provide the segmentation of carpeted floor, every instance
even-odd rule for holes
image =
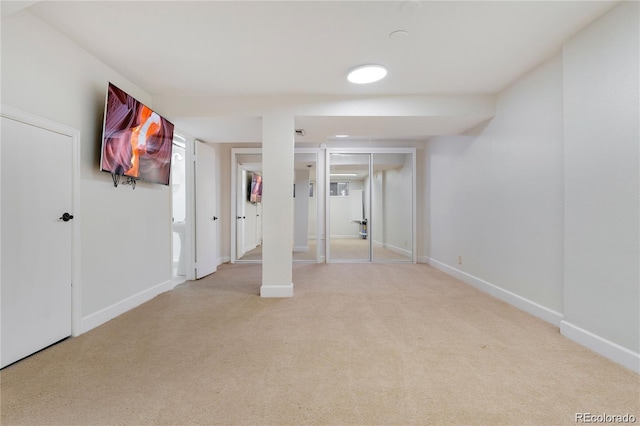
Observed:
[[[251,425],[397,425],[416,424],[495,425],[575,425],[576,413],[640,416],[640,376],[562,337],[556,328],[423,264],[298,264],[294,266],[295,297],[286,299],[260,299],[261,265],[243,265],[222,265],[217,273],[197,282],[188,282],[79,337],[69,339],[2,370],[1,375],[1,425],[176,425],[199,424]]]
[[[340,238],[332,238],[330,241],[330,260],[335,261],[369,261],[370,251],[370,240],[352,238],[348,239]],[[400,252],[400,251],[384,247],[380,244],[374,242],[372,252],[373,262],[412,262],[412,256],[410,250]],[[305,252],[293,252],[292,256],[294,261],[316,261],[316,240],[309,240],[309,250]],[[262,260],[262,246],[258,246],[244,254],[240,260],[241,262],[248,261],[254,262]]]

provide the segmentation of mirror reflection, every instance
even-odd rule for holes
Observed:
[[[262,154],[236,154],[237,165],[236,230],[236,262],[262,262],[262,231],[263,227],[262,216]],[[315,153],[295,153],[294,160],[294,183],[291,194],[294,198],[294,223],[292,247],[293,260],[299,262],[315,262],[317,258],[317,195],[316,187],[317,157]]]
[[[413,153],[331,153],[329,157],[330,180],[329,185],[329,257],[331,261],[346,262],[413,262]]]

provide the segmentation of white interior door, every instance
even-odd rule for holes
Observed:
[[[72,222],[62,220],[63,213],[73,214],[72,183],[72,137],[63,135],[2,116],[1,127],[1,191],[2,195],[1,226],[1,329],[0,368],[10,364],[71,335],[72,310],[71,303],[72,245]]]
[[[195,153],[196,157],[195,168],[196,183],[195,216],[195,248],[196,280],[217,271],[217,232],[218,214],[216,210],[215,165],[215,152],[214,148],[204,143],[196,141],[195,146]]]

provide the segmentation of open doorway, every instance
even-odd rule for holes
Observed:
[[[172,275],[174,279],[186,279],[186,268],[187,246],[186,242],[187,222],[186,216],[187,191],[186,159],[187,155],[186,150],[186,142],[185,138],[175,132],[172,147],[171,181],[172,199],[172,229],[173,233],[172,252]]]

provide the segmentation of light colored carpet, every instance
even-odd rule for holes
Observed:
[[[339,238],[332,238],[330,241],[330,256],[333,261],[369,261],[369,248],[370,240],[359,239],[353,238],[349,239]],[[411,262],[411,253],[394,251],[379,244],[373,243],[373,262]],[[309,240],[309,250],[306,252],[293,252],[293,261],[315,261],[316,257],[316,240]],[[244,254],[240,261],[249,261],[254,262],[262,260],[262,246],[258,246]]]
[[[222,265],[217,273],[200,281],[186,283],[81,336],[67,340],[4,369],[1,374],[2,400],[1,425],[175,425],[200,424],[251,425],[390,425],[423,424],[486,425],[574,425],[576,412],[640,415],[640,376],[562,337],[554,327],[423,264],[299,264],[294,266],[295,297],[286,299],[260,299],[261,265]]]

